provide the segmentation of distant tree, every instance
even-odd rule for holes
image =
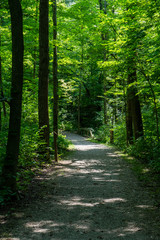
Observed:
[[[134,136],[135,140],[139,138],[141,136],[143,136],[143,125],[141,112],[141,108],[140,104],[139,97],[136,85],[137,85],[137,73],[136,64],[137,66],[136,59],[137,45],[138,41],[137,34],[137,28],[136,23],[137,21],[133,9],[135,9],[135,3],[131,4],[130,3],[128,8],[127,6],[126,14],[128,26],[127,37],[128,38],[127,43],[127,49],[126,63],[128,75],[127,86],[128,84],[127,91],[127,121],[128,121],[126,125],[127,127],[127,140],[130,144],[131,143],[133,142],[133,138]]]
[[[108,5],[106,0],[99,0],[100,11],[104,11],[103,12],[105,15],[106,17],[107,13],[107,5]],[[104,123],[106,126],[107,122],[107,100],[105,94],[103,99],[104,115]],[[109,39],[108,32],[106,29],[104,33],[103,31],[101,34],[102,42],[102,44],[105,44],[108,39]],[[103,79],[103,83],[104,95],[105,93],[107,88],[106,85],[106,71],[104,70],[102,74]],[[104,46],[103,53],[103,60],[104,62],[107,61],[108,56],[107,55],[106,46]]]

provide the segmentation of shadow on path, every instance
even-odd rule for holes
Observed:
[[[67,159],[60,162],[53,171],[48,173],[48,176],[41,187],[42,194],[42,198],[32,203],[27,207],[15,213],[11,220],[6,220],[1,217],[1,221],[3,229],[1,239],[20,240],[27,240],[31,239],[40,240],[94,240],[98,239],[115,240],[160,240],[159,223],[159,211],[154,205],[153,199],[149,196],[148,192],[143,189],[127,165],[112,149],[102,145],[88,142],[84,138],[77,135],[67,133],[67,137],[74,143],[76,150]]]

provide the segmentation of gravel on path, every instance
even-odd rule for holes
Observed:
[[[146,188],[144,189],[128,166],[127,163],[118,156],[113,149],[104,145],[89,142],[85,138],[75,134],[66,133],[68,139],[72,141],[75,146],[75,150],[65,159],[61,161],[52,169],[46,170],[45,174],[41,176],[42,180],[39,190],[40,197],[31,202],[26,206],[17,210],[10,219],[6,218],[0,214],[0,221],[1,225],[0,236],[0,240],[94,240],[102,239],[107,240],[160,240],[160,211],[155,205],[154,199],[150,195]]]

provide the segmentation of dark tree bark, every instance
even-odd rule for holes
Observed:
[[[131,126],[131,119],[132,121],[133,133],[135,140],[142,136],[143,136],[143,124],[142,120],[140,103],[138,94],[137,93],[136,85],[137,79],[137,75],[135,65],[134,57],[128,61],[128,83],[127,98],[128,104],[127,102],[128,109],[127,107],[128,113],[127,111],[128,120],[128,124],[127,122],[128,130],[127,128],[128,134],[128,140],[131,144],[132,133]]]
[[[53,38],[54,44],[53,49],[54,47],[53,58],[53,93],[54,98],[53,109],[53,124],[54,142],[54,149],[55,161],[58,162],[58,148],[57,144],[58,134],[58,73],[57,68],[58,70],[57,61],[57,47],[56,43],[57,37],[57,7],[56,0],[53,0]]]
[[[129,98],[131,98],[130,96],[131,94],[129,89],[127,89],[127,97],[126,101],[127,99],[126,108],[126,124],[127,140],[127,145],[129,144],[133,144],[133,135],[132,120],[132,115],[131,108],[132,100]]]
[[[0,132],[2,128],[2,106],[0,101]],[[2,80],[1,73],[1,55],[0,57],[0,86],[1,84]],[[2,87],[0,87],[0,88],[1,88]]]
[[[10,113],[9,130],[8,137],[6,153],[4,164],[2,170],[2,179],[1,183],[5,189],[9,190],[12,192],[16,192],[16,178],[18,159],[19,150],[20,136],[21,116],[22,106],[22,98],[23,76],[23,53],[24,49],[23,38],[23,29],[22,12],[21,5],[19,0],[8,0],[11,16],[12,41],[12,79],[11,92]]]
[[[107,115],[107,100],[105,96],[104,94],[104,96],[103,104],[104,110],[104,114],[103,112],[104,116],[104,124],[107,125],[108,116]],[[104,89],[104,93],[106,92],[106,85],[105,83],[103,87]],[[103,82],[104,84],[104,81]]]
[[[33,77],[35,80],[36,76],[36,71],[37,73],[36,69],[37,55],[37,43],[34,44],[36,44],[34,48],[34,52],[33,56],[34,60],[33,65]],[[35,19],[37,26],[38,24],[38,0],[36,0],[36,15]]]
[[[0,104],[0,132],[2,129],[2,115],[1,106],[1,102]]]
[[[81,121],[81,89],[82,91],[81,81],[79,84],[79,88],[78,101],[78,132],[80,135]]]
[[[128,50],[126,58],[127,68],[128,73],[127,86],[128,84],[127,93],[127,110],[128,110],[126,119],[128,121],[126,125],[127,127],[127,137],[128,142],[132,143],[131,137],[132,138],[134,138],[134,140],[138,139],[139,137],[143,136],[143,125],[141,112],[141,108],[139,99],[139,95],[137,93],[137,85],[136,87],[137,77],[136,56],[138,40],[136,34],[135,34],[137,29],[136,22],[137,22],[136,17],[137,16],[132,15],[129,10],[135,7],[131,3],[128,7],[128,3],[127,2],[126,15],[128,23],[128,28],[127,32],[128,38]],[[133,132],[133,137],[132,136],[132,130]],[[132,120],[132,125],[131,123]]]
[[[38,102],[39,122],[40,138],[42,142],[40,145],[40,153],[45,155],[44,156],[47,161],[49,160],[49,123],[48,102],[48,78],[49,58],[49,49],[48,45],[49,39],[48,41],[49,36],[48,31],[48,0],[40,0],[40,6],[39,27],[39,83]]]
[[[102,0],[99,0],[100,11],[101,10],[103,10]]]

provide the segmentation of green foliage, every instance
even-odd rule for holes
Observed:
[[[159,145],[156,141],[156,139],[151,138],[147,138],[143,137],[138,139],[137,140],[134,145],[129,147],[128,150],[128,152],[132,155],[137,158],[144,163],[148,164],[149,166],[157,172],[160,172],[160,152]]]
[[[1,168],[3,163],[4,155],[5,157],[6,143],[7,140],[6,131],[0,131],[0,138],[2,139],[0,143],[0,171],[1,173]]]
[[[59,134],[57,144],[58,142],[58,148],[60,152],[61,153],[62,153],[66,150],[67,150],[69,146],[71,143],[67,138],[66,140],[66,136],[61,134]]]
[[[69,148],[69,147],[71,144],[71,143],[67,138],[66,140],[66,136],[63,134],[59,133],[57,142],[58,148],[58,153],[61,155],[66,152]],[[50,143],[52,147],[51,149],[53,149],[53,136],[51,136],[50,139]],[[54,150],[51,151],[54,152]]]
[[[71,121],[67,121],[65,122],[64,120],[64,125],[62,127],[63,130],[72,132],[74,130],[73,123]]]
[[[29,167],[34,166],[35,162],[32,160],[38,158],[38,154],[37,152],[40,139],[39,138],[39,133],[38,131],[36,132],[37,129],[32,128],[32,129],[26,126],[23,128],[22,135],[23,133],[22,137],[23,136],[21,140],[20,151],[19,164],[20,166],[26,168],[24,167]]]
[[[114,130],[113,128],[114,134],[114,144],[119,148],[123,150],[125,147],[126,149],[126,127],[125,122],[122,122],[120,125],[120,123],[115,125]]]
[[[95,130],[95,138],[103,142],[110,142],[110,130],[112,129],[114,133],[114,144],[123,150],[134,156],[154,169],[155,173],[160,171],[160,154],[158,138],[160,111],[160,63],[159,59],[160,41],[160,4],[156,1],[135,0],[107,1],[106,13],[99,10],[99,1],[95,0],[62,1],[58,1],[58,38],[57,42],[58,50],[59,106],[59,128],[70,131],[77,130],[78,122],[78,104],[80,104],[80,119],[81,127],[91,127]],[[38,51],[39,25],[38,20],[39,14],[37,1],[30,0],[28,1],[21,1],[23,10],[24,26],[24,75],[23,102],[21,139],[19,159],[17,179],[19,189],[25,189],[33,176],[34,170],[38,168],[42,163],[44,159],[39,159],[38,147],[40,143],[38,131],[38,73],[39,55]],[[142,112],[144,131],[144,137],[136,140],[133,145],[126,146],[126,101],[128,70],[128,60],[134,58],[137,71],[137,80],[128,86],[137,88],[137,94],[140,100]],[[2,59],[2,76],[4,97],[0,99],[10,100],[12,44],[11,43],[11,32],[10,17],[8,9],[8,2],[5,0],[0,5],[0,25],[1,47],[0,55]],[[49,20],[50,28],[50,34],[49,45],[50,51],[49,96],[50,120],[50,129],[53,129],[52,123],[53,113],[53,93],[52,79],[53,45],[52,3],[50,0],[50,16]],[[5,156],[7,137],[8,133],[9,105],[6,104],[7,117],[2,114],[2,129],[0,132],[0,173],[2,168],[3,160]],[[66,150],[70,144],[63,135],[59,134],[58,145],[60,154]],[[104,125],[104,100],[106,100],[107,124]],[[50,138],[50,150],[52,153],[53,141],[53,137],[51,133]],[[10,190],[4,190],[2,195],[7,196]]]
[[[11,201],[12,198],[16,196],[16,193],[14,193],[8,188],[4,188],[6,189],[1,189],[0,194],[0,206],[4,206]]]
[[[109,134],[110,128],[105,125],[102,125],[101,127],[96,130],[95,135],[95,139],[99,141],[104,143],[109,142]]]

